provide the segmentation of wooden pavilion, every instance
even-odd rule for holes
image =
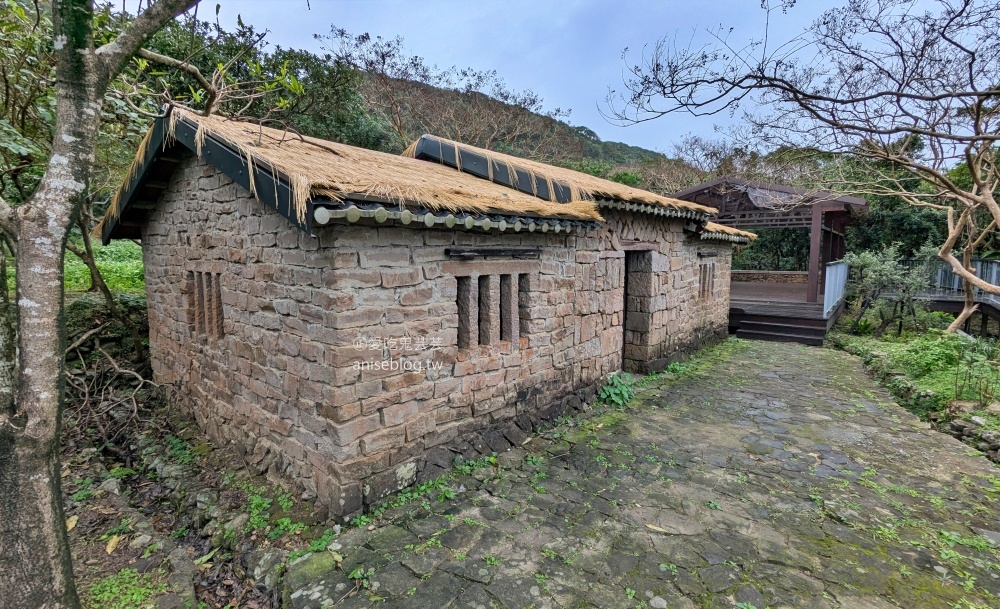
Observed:
[[[808,269],[805,273],[772,271],[734,272],[731,290],[730,329],[742,337],[820,344],[842,309],[847,273],[846,265],[840,261],[845,253],[845,230],[854,217],[868,208],[864,199],[787,186],[725,177],[701,184],[674,194],[675,198],[698,203],[718,210],[716,223],[739,229],[786,228],[809,228],[810,244]]]

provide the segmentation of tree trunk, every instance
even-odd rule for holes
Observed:
[[[79,607],[73,579],[71,559],[64,522],[60,481],[59,450],[60,407],[63,393],[62,360],[65,343],[62,325],[62,249],[66,229],[46,221],[46,215],[36,211],[20,219],[20,237],[17,264],[19,382],[16,391],[16,412],[0,432],[0,587],[7,606],[28,608],[45,607]]]
[[[8,274],[7,258],[3,244],[0,244],[0,281],[2,281],[2,293],[0,293],[0,422],[6,417],[12,417],[15,411],[14,392],[16,381],[16,333],[15,329],[16,319],[16,310],[10,302],[7,278]]]
[[[5,607],[76,609],[80,606],[73,579],[72,562],[65,525],[60,482],[59,442],[64,384],[63,254],[70,226],[86,198],[89,169],[94,157],[104,85],[95,74],[92,51],[76,50],[70,66],[57,75],[57,116],[51,156],[41,183],[28,201],[15,210],[13,221],[17,237],[16,275],[17,333],[17,380],[14,413],[5,420],[0,417],[0,595]],[[90,23],[89,3],[72,3],[61,8],[72,18]],[[79,44],[77,48],[89,49],[91,44]]]
[[[851,334],[857,334],[863,319],[871,306],[877,301],[878,295],[871,295],[863,301],[857,318],[854,322],[851,329]]]
[[[882,308],[879,314],[880,316],[880,324],[873,336],[881,337],[892,322],[896,317],[896,311],[899,305],[898,303],[895,303],[891,314],[887,316]]]
[[[59,441],[64,386],[63,254],[69,230],[85,202],[90,168],[94,161],[102,104],[109,79],[116,75],[148,37],[199,0],[152,0],[119,36],[98,49],[93,48],[93,0],[53,0],[51,4],[56,75],[55,82],[56,118],[50,156],[41,183],[27,202],[12,212],[4,203],[3,215],[17,239],[17,377],[13,409],[0,414],[0,605],[14,609],[77,609],[80,605],[74,584],[60,488]]]
[[[953,323],[949,325],[946,331],[952,333],[958,331],[973,314],[978,310],[978,306],[975,301],[975,293],[973,284],[967,279],[963,277],[964,304],[962,312],[958,315]],[[963,265],[967,270],[972,271],[971,262],[971,253],[966,250],[963,254]]]

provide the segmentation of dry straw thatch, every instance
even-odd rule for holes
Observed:
[[[718,233],[745,238],[751,241],[756,239],[757,235],[753,233],[711,222],[707,222],[704,229],[707,233]]]
[[[710,214],[716,210],[698,204],[662,196],[577,172],[437,138],[441,143],[489,157],[497,165],[506,165],[512,176],[519,170],[552,183],[557,182],[569,189],[573,199],[567,203],[548,201],[436,163],[411,158],[414,145],[402,156],[372,151],[215,115],[206,117],[174,106],[169,113],[166,142],[172,141],[177,120],[196,128],[195,151],[199,156],[206,138],[210,137],[223,143],[239,153],[249,167],[270,167],[287,181],[299,220],[303,221],[308,210],[307,201],[312,198],[340,201],[353,198],[362,198],[399,206],[457,213],[523,216],[569,220],[603,221],[598,209],[599,200],[607,199]],[[126,184],[133,178],[151,153],[147,134],[132,165]],[[120,218],[123,186],[113,198],[105,217],[95,231],[100,231],[104,222]],[[753,238],[753,234],[715,225],[712,231]],[[249,171],[253,191],[253,171]]]
[[[700,212],[706,214],[715,214],[717,210],[696,203],[675,199],[575,171],[480,148],[434,136],[428,135],[424,138],[431,138],[445,147],[453,147],[456,152],[455,157],[459,158],[458,151],[463,150],[491,159],[489,168],[491,175],[495,166],[505,166],[510,176],[516,176],[516,170],[522,171],[533,177],[548,183],[550,193],[554,192],[552,184],[557,183],[568,189],[571,194],[571,201],[590,201],[603,199],[665,207],[671,209]],[[419,141],[412,144],[402,155],[413,157]]]
[[[370,198],[401,206],[421,207],[436,211],[537,216],[547,218],[601,221],[601,216],[592,202],[552,203],[432,163],[364,149],[218,116],[201,116],[175,107],[170,115],[171,129],[178,119],[197,126],[196,145],[197,153],[207,136],[224,142],[239,152],[250,166],[268,165],[288,179],[296,210],[302,220],[307,209],[306,201],[313,197],[339,201],[353,197]]]
[[[145,163],[151,151],[150,146],[153,133],[153,128],[151,127],[144,136],[140,143],[136,154],[125,177],[124,185],[119,188],[112,197],[104,216],[93,230],[93,234],[99,236],[107,218],[119,218],[121,213],[121,197],[125,188],[138,174],[141,168]]]

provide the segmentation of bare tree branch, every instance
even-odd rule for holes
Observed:
[[[641,55],[639,63],[628,65],[624,93],[609,92],[606,115],[621,123],[638,123],[680,111],[701,116],[740,110],[756,144],[776,148],[809,148],[840,159],[837,163],[864,170],[853,175],[842,174],[836,189],[853,193],[897,196],[909,204],[945,212],[947,235],[939,254],[969,287],[1000,295],[1000,288],[976,276],[969,263],[975,251],[1000,225],[1000,207],[995,194],[1000,184],[996,147],[1000,134],[1000,0],[936,0],[930,4],[913,0],[852,0],[843,7],[827,11],[801,35],[776,48],[767,36],[742,46],[731,43],[732,30],[717,29],[709,33],[712,42],[700,47],[663,38]],[[779,8],[764,2],[769,14]]]
[[[92,337],[100,333],[111,323],[107,322],[84,333],[65,349],[65,353],[68,355],[74,351]]]

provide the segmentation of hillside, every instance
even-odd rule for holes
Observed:
[[[387,147],[389,151],[399,152],[410,142],[427,133],[485,148],[558,165],[627,184],[667,194],[702,181],[705,177],[685,162],[651,150],[619,142],[603,141],[591,128],[569,124],[569,112],[560,110],[545,111],[538,97],[493,86],[488,95],[478,90],[463,90],[368,74],[361,89],[367,112],[382,122],[387,130],[393,132],[395,143]]]
[[[613,141],[602,141],[596,133],[587,127],[583,126],[566,126],[574,131],[584,144],[584,158],[616,165],[626,165],[650,161],[665,160],[669,158],[660,153],[640,147]]]

